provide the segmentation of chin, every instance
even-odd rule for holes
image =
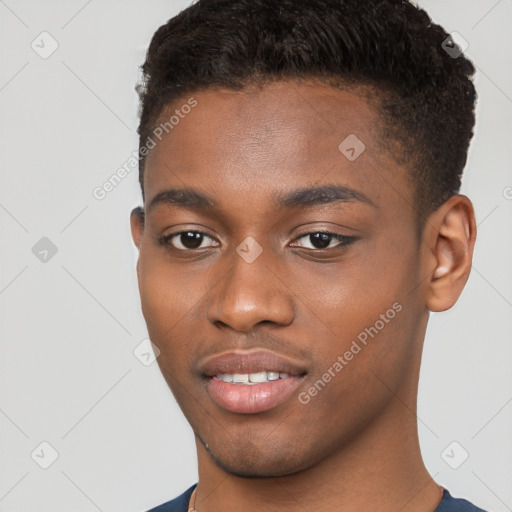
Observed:
[[[271,461],[258,460],[253,462],[243,461],[235,461],[230,458],[220,458],[209,451],[211,456],[219,468],[228,474],[242,478],[272,478],[289,476],[300,472],[307,468],[288,460],[280,459],[276,457]]]
[[[306,462],[304,457],[297,453],[290,457],[290,452],[282,447],[276,449],[272,446],[268,444],[263,447],[253,444],[239,445],[235,451],[232,445],[226,450],[217,450],[200,439],[203,445],[217,466],[228,474],[243,478],[268,478],[289,476],[307,469],[311,465]]]

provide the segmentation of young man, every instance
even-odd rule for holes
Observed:
[[[481,511],[467,501],[455,498],[431,478],[423,462],[417,437],[416,397],[422,347],[430,311],[444,311],[454,306],[468,279],[476,233],[475,217],[470,199],[458,193],[474,124],[475,91],[471,79],[475,70],[442,28],[432,23],[425,12],[402,0],[199,0],[157,30],[149,47],[141,86],[140,175],[144,207],[132,210],[131,233],[140,252],[137,269],[142,308],[151,340],[158,349],[160,369],[195,434],[199,473],[198,484],[154,511],[273,511],[414,512]]]

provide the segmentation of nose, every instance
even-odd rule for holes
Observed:
[[[264,256],[265,251],[254,261],[249,263],[235,252],[223,272],[225,276],[214,289],[208,309],[208,320],[218,327],[223,327],[227,326],[234,330],[247,333],[259,323],[270,323],[282,326],[291,325],[294,315],[293,305],[291,300],[292,294],[289,287],[279,275],[278,266],[274,264]]]

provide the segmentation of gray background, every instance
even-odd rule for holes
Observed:
[[[132,352],[148,336],[140,309],[135,270],[137,252],[130,238],[129,211],[141,201],[135,169],[101,201],[92,195],[137,150],[137,99],[134,88],[148,42],[155,29],[187,5],[189,1],[65,1],[0,0],[0,166],[2,178],[0,193],[1,262],[0,269],[0,511],[25,511],[141,511],[170,499],[197,480],[193,436],[155,364],[145,366]],[[512,68],[510,64],[512,0],[424,0],[420,4],[450,32],[457,31],[470,43],[467,52],[478,68],[476,83],[479,94],[477,134],[471,147],[463,189],[474,201],[479,228],[473,271],[462,297],[452,310],[431,316],[425,347],[419,398],[420,440],[427,467],[438,482],[492,512],[512,511],[512,272],[510,264],[512,251]],[[52,449],[40,443],[47,441],[59,456],[46,470],[39,466],[52,462]],[[467,450],[469,458],[456,469],[449,466],[459,464]],[[48,238],[58,250],[53,253],[44,238]],[[58,49],[44,58],[56,40]]]

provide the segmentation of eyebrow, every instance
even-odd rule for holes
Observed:
[[[369,205],[375,208],[379,208],[370,198],[359,192],[346,186],[334,184],[329,184],[311,188],[303,188],[275,196],[276,202],[281,206],[288,208],[310,207],[322,204],[340,202],[347,202],[358,201]]]
[[[189,188],[172,188],[158,193],[151,201],[148,207],[148,213],[158,205],[179,206],[192,209],[205,210],[214,208],[218,206],[218,202],[211,196],[205,193]]]
[[[341,185],[332,184],[309,188],[301,188],[284,193],[274,194],[273,199],[278,206],[291,209],[296,208],[307,208],[323,204],[341,202],[349,202],[358,201],[369,205],[375,208],[379,208],[373,201],[363,194],[348,187]],[[158,193],[151,201],[148,207],[148,213],[159,205],[177,206],[192,209],[203,210],[216,209],[219,203],[216,199],[207,194],[191,188],[173,188]]]

